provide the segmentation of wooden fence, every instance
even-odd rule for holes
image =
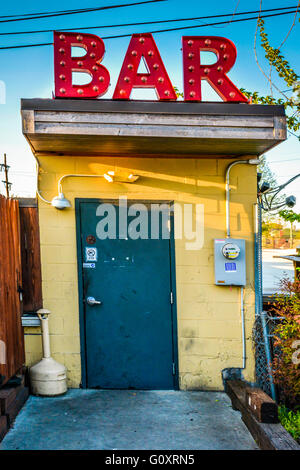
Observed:
[[[39,227],[37,201],[34,199],[19,198],[20,221],[21,251],[23,294],[23,313],[30,313],[35,312],[42,307],[42,291],[41,268],[40,245]]]
[[[25,361],[24,352],[24,337],[21,319],[22,311],[22,274],[20,240],[19,205],[17,200],[10,200],[0,195],[0,385],[4,383],[16,373],[23,366]]]

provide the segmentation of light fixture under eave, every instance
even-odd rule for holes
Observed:
[[[128,174],[128,178],[129,182],[133,183],[137,181],[139,179],[139,175],[130,174],[129,176]]]
[[[259,159],[257,158],[252,158],[254,159],[249,159],[248,162],[249,164],[254,165],[259,165],[261,163]]]
[[[59,210],[63,210],[71,207],[71,202],[67,199],[65,197],[63,193],[59,193],[59,195],[53,198],[51,202],[51,205],[57,209]]]

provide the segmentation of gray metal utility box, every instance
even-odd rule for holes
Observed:
[[[224,239],[214,239],[214,251],[215,273],[215,285],[227,285],[246,286],[246,273],[245,240],[239,239],[226,238]]]

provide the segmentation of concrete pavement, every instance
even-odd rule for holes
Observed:
[[[280,258],[274,258],[274,256],[284,256],[292,254],[295,254],[296,250],[277,249],[263,249],[263,294],[273,294],[279,292],[279,285],[280,281],[283,277],[287,277],[291,280],[295,279],[294,278],[294,271],[293,262],[291,261]]]
[[[223,449],[234,450],[249,450],[257,448],[255,442],[242,421],[240,413],[232,409],[229,398],[225,393],[211,392],[103,390],[69,390],[65,396],[53,398],[30,397],[17,418],[14,427],[9,432],[0,446],[0,450],[86,450],[95,449],[115,450],[136,449],[193,450],[200,449],[219,450]]]

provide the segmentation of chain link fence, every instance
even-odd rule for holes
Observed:
[[[271,363],[275,354],[278,355],[278,350],[274,345],[273,336],[274,330],[277,324],[278,319],[267,312],[262,312],[262,315],[257,315],[255,321],[253,329],[253,339],[255,351],[256,380],[259,387],[261,387],[266,393],[274,398],[276,397],[276,388],[274,385],[271,374]]]

